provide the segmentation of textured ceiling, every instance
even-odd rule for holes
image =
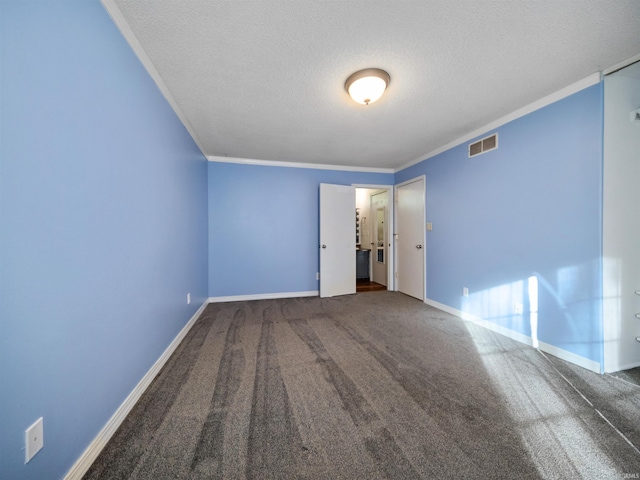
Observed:
[[[565,0],[495,1],[270,0],[259,1],[179,0],[103,0],[103,3],[132,45],[138,42],[152,74],[163,87],[205,155],[276,161],[382,168],[395,168],[423,158],[426,154],[539,99],[640,53],[640,1]],[[344,80],[355,71],[369,66],[387,70],[392,80],[384,96],[376,103],[365,107],[352,101],[344,90]]]

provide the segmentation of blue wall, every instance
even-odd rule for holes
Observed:
[[[0,261],[0,477],[28,479],[61,478],[78,458],[207,296],[207,184],[205,159],[98,1],[59,1],[0,2],[1,34]],[[24,466],[24,430],[43,415],[45,448]],[[186,305],[187,292],[192,293],[192,305]]]
[[[427,298],[480,317],[529,336],[531,332],[531,303],[528,278],[535,276],[538,283],[538,339],[600,363],[602,354],[601,303],[602,189],[602,123],[603,87],[598,84],[497,128],[500,148],[470,159],[467,155],[468,142],[397,173],[396,183],[424,174],[426,178],[426,221],[433,223],[433,230],[427,234]],[[514,302],[524,303],[524,316],[514,315]],[[470,298],[461,297],[463,285],[470,289]]]
[[[219,163],[209,163],[209,295],[213,297],[271,293],[317,291],[319,286],[315,273],[319,271],[318,243],[319,237],[319,183],[328,183],[345,185],[360,184],[393,185],[393,174],[371,173]]]

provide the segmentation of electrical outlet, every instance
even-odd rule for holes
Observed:
[[[189,292],[187,295],[187,304],[190,304],[191,302],[191,296]]]
[[[29,462],[43,447],[43,418],[41,417],[25,431],[25,464]]]
[[[518,315],[522,315],[523,313],[523,304],[521,303],[515,303],[514,309],[514,313]]]
[[[431,222],[427,222],[426,225],[426,230],[428,231],[432,231],[432,224]]]
[[[318,272],[316,272],[316,280],[319,280],[320,278],[320,273]]]
[[[468,287],[463,287],[463,296],[465,297],[469,297],[469,291]]]

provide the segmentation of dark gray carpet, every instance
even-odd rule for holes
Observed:
[[[636,478],[640,471],[640,387],[613,377],[596,375],[457,318],[396,292],[379,292],[327,299],[311,298],[212,304],[206,310],[88,472],[86,479],[246,478],[251,479],[277,479],[558,478]]]
[[[636,368],[625,370],[618,372],[612,373],[611,375],[629,382],[634,384],[640,386],[640,367],[636,367]]]

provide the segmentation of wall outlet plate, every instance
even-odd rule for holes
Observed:
[[[43,417],[41,417],[25,431],[25,464],[29,462],[43,447],[44,442],[43,433]]]
[[[468,287],[463,287],[463,296],[465,297],[469,297],[469,291]]]
[[[190,304],[191,302],[191,296],[189,292],[187,295],[187,304]]]

